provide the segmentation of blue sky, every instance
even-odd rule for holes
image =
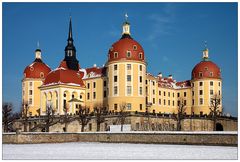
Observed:
[[[21,102],[21,81],[24,69],[27,65],[31,64],[35,57],[34,51],[37,47],[37,41],[39,41],[43,59],[52,69],[56,68],[64,57],[64,49],[66,45],[68,30],[70,11],[72,16],[73,30],[73,36],[79,62],[82,68],[91,67],[95,62],[99,67],[106,63],[108,50],[114,42],[120,38],[122,30],[122,24],[124,20],[124,15],[127,11],[131,25],[131,31],[132,37],[140,43],[144,49],[148,64],[147,71],[155,75],[161,71],[165,77],[172,73],[174,79],[178,81],[191,79],[191,71],[196,64],[201,61],[204,44],[206,40],[210,51],[210,58],[214,62],[221,68],[223,80],[223,100],[224,112],[228,112],[237,117],[237,88],[238,84],[237,79],[237,40],[237,3],[3,3],[3,66],[2,71],[3,77],[3,102],[13,102],[15,110],[19,110]]]

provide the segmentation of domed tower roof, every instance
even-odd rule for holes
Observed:
[[[221,79],[221,71],[220,69],[214,62],[210,61],[208,55],[209,51],[206,47],[203,51],[203,60],[194,67],[192,71],[192,80],[198,79],[209,78]]]
[[[127,15],[125,15],[126,19],[124,23],[123,24],[123,28],[122,37],[118,41],[113,44],[109,50],[108,57],[108,62],[122,60],[128,60],[145,61],[144,52],[144,51],[141,45],[131,37],[130,30],[130,24],[127,20]]]
[[[41,51],[40,49],[36,49],[35,52],[35,59],[32,64],[29,65],[25,68],[24,73],[24,78],[38,78],[45,79],[46,75],[51,71],[50,67],[42,61],[41,56]]]

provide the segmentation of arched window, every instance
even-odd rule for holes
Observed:
[[[42,72],[40,72],[40,77],[43,78],[44,78],[44,73]]]

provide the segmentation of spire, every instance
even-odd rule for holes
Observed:
[[[71,15],[70,17],[69,28],[68,41],[70,40],[73,41],[72,36],[72,26]]]
[[[130,23],[128,21],[128,16],[126,12],[125,17],[125,22],[123,24],[122,30],[123,28],[122,34],[122,38],[121,39],[125,38],[129,38],[132,39],[130,35],[131,35],[130,32]]]
[[[35,51],[35,61],[40,61],[41,59],[41,51],[39,43],[39,40],[37,43],[37,49]]]
[[[208,61],[209,57],[209,51],[207,47],[207,41],[205,41],[204,44],[205,47],[203,51],[203,58],[202,56],[203,60],[204,61]]]
[[[67,42],[67,46],[65,48],[65,56],[64,61],[68,62],[67,63],[68,68],[74,70],[78,70],[79,66],[78,68],[78,60],[76,58],[76,51],[75,47],[73,43],[74,41],[72,35],[72,19],[70,15],[69,29]]]

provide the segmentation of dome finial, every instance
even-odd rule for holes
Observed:
[[[41,53],[40,44],[38,40],[37,42],[37,49],[35,51],[35,59],[41,59]]]
[[[209,57],[209,51],[207,47],[207,41],[204,41],[205,50],[204,48],[203,53],[203,61],[208,61]]]
[[[128,16],[126,12],[125,15],[125,22],[123,24],[122,38],[127,38],[125,37],[130,38],[131,38],[130,35],[130,23],[128,21]]]

